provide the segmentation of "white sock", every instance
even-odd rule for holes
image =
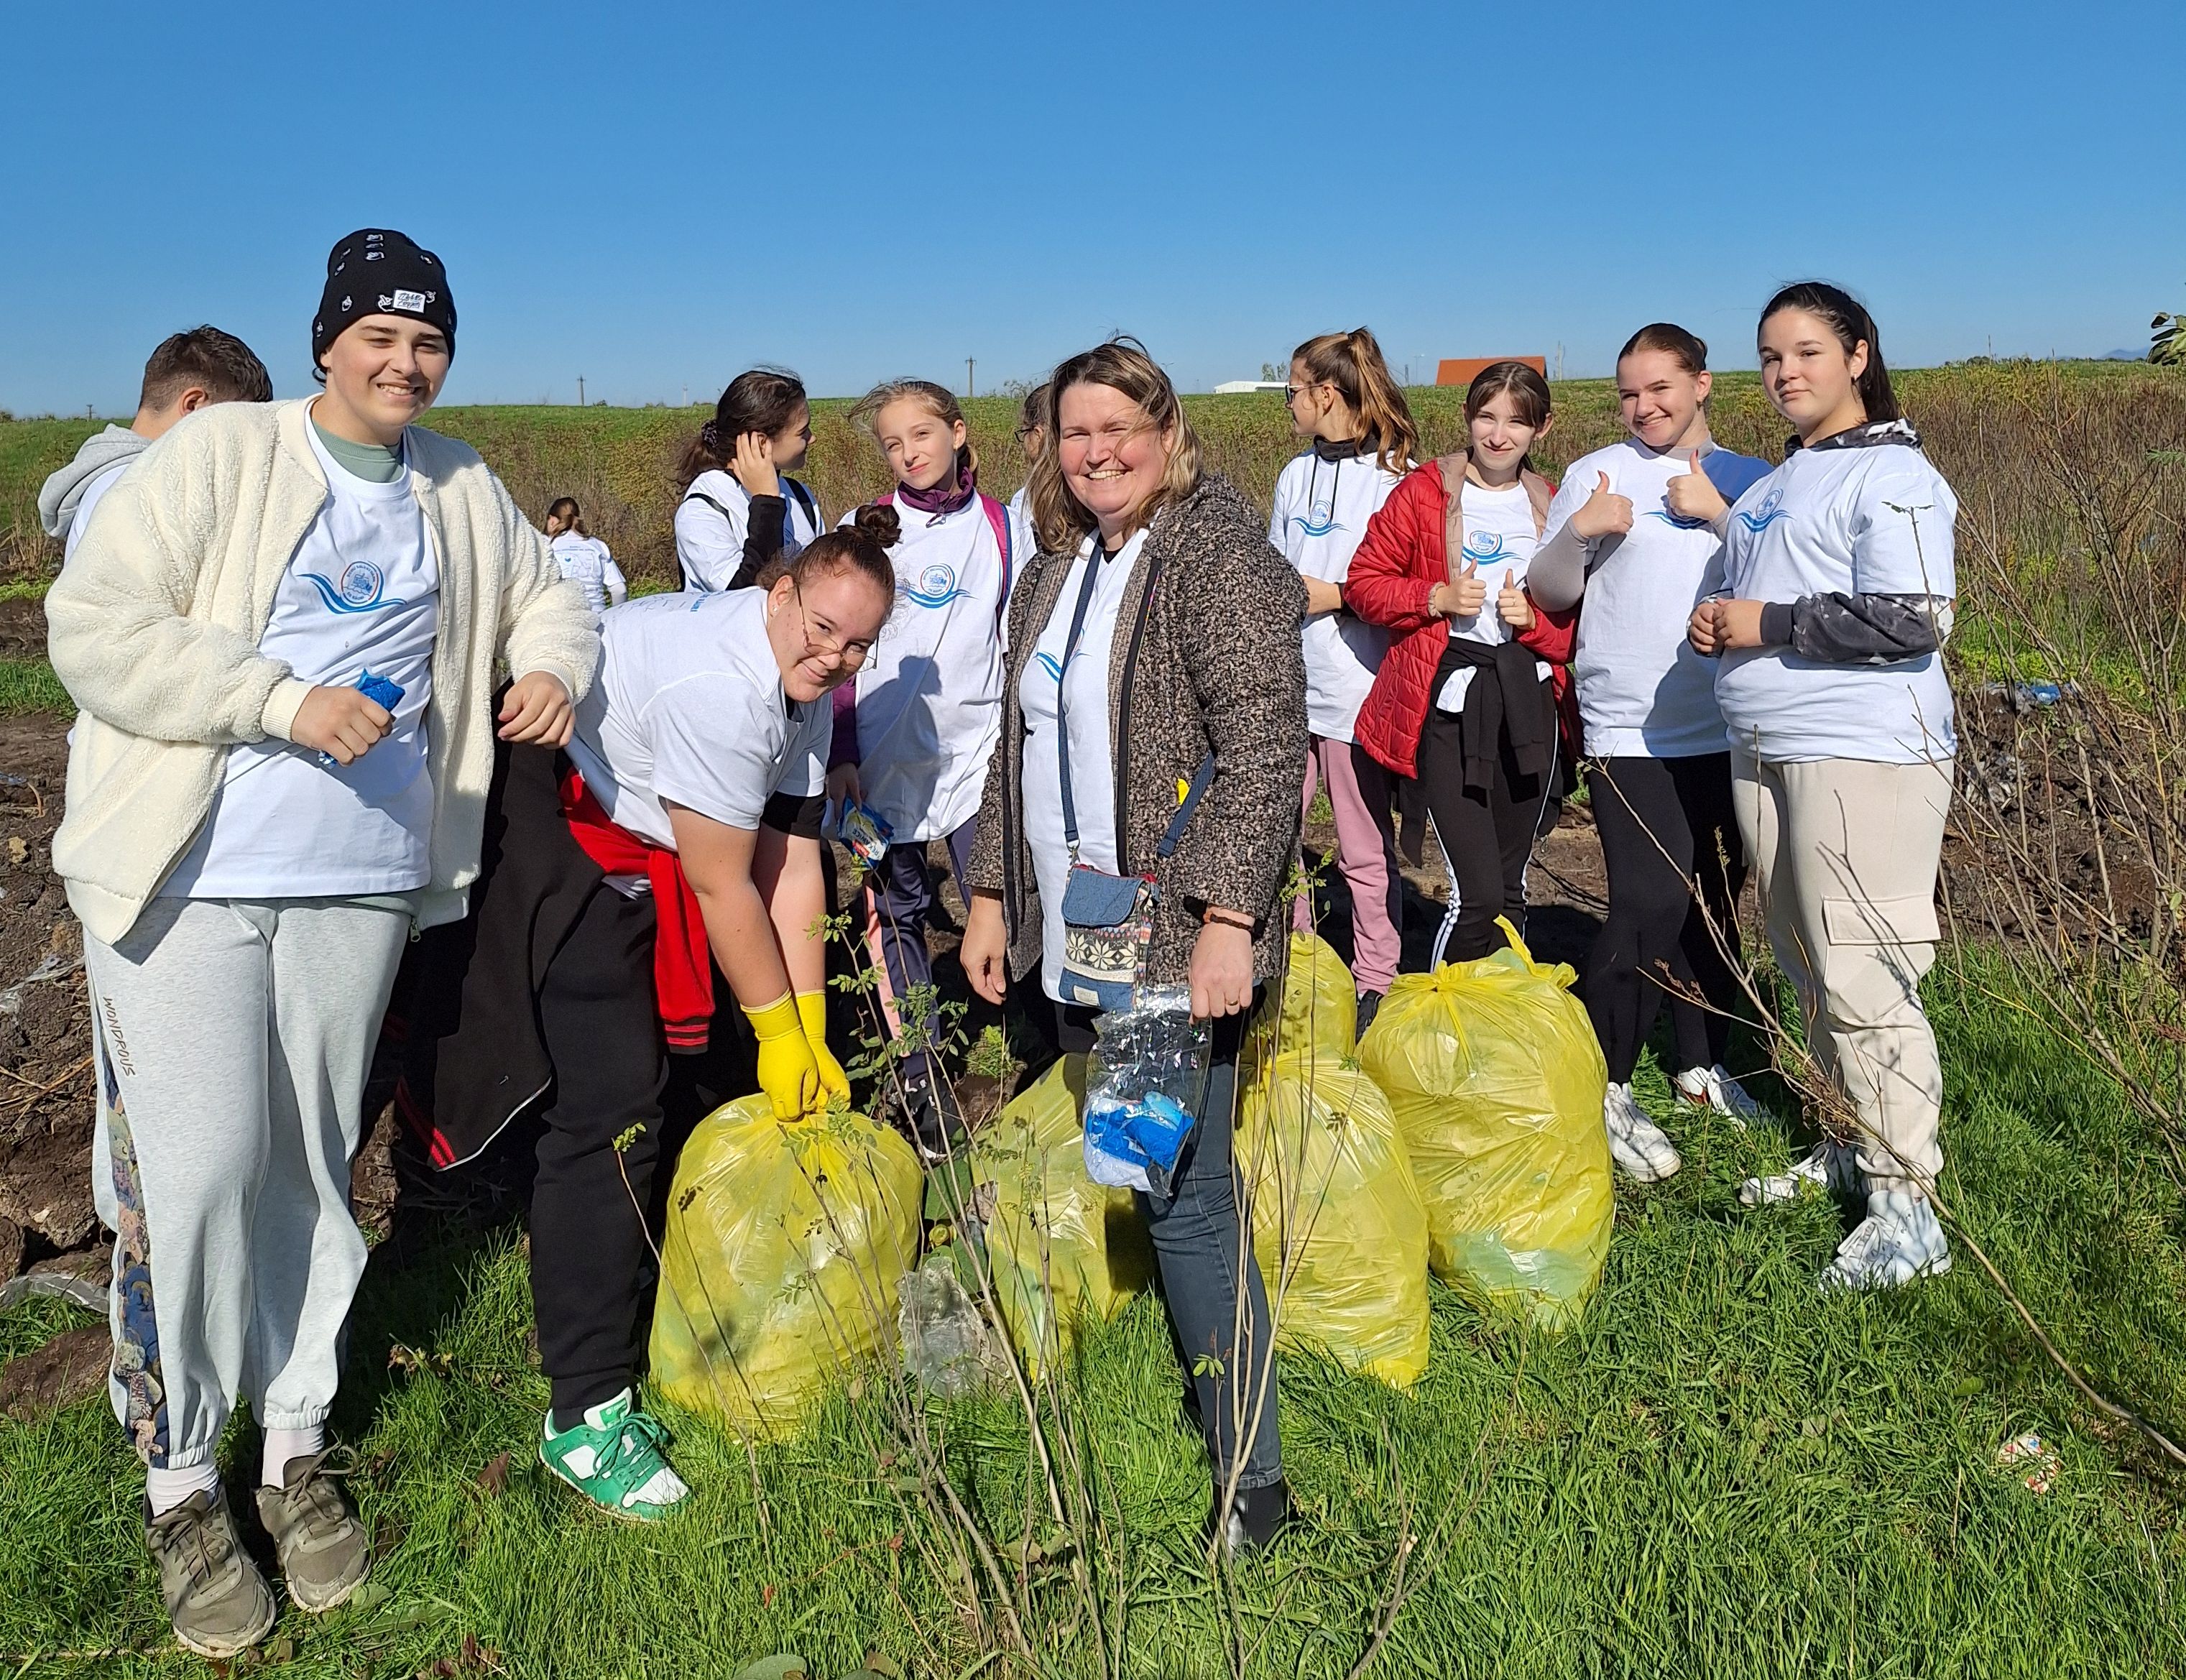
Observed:
[[[155,1518],[178,1506],[199,1491],[209,1492],[217,1497],[220,1484],[216,1464],[210,1459],[200,1464],[181,1469],[149,1468],[146,1473],[146,1492],[151,1515]]]
[[[309,1457],[321,1451],[324,1444],[324,1427],[321,1425],[299,1429],[265,1429],[264,1435],[261,1485],[277,1489],[284,1485],[285,1470],[293,1459]]]

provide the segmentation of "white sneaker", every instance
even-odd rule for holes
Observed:
[[[1848,1192],[1856,1185],[1858,1176],[1856,1151],[1825,1138],[1816,1144],[1808,1154],[1778,1174],[1750,1178],[1742,1182],[1737,1192],[1738,1201],[1747,1207],[1756,1207],[1788,1201],[1809,1190]]]
[[[1682,1167],[1680,1157],[1668,1137],[1639,1106],[1629,1084],[1611,1084],[1606,1089],[1604,1104],[1605,1126],[1613,1160],[1632,1179],[1642,1184],[1656,1182],[1674,1175]]]
[[[1751,1122],[1765,1117],[1763,1107],[1719,1062],[1707,1067],[1690,1068],[1677,1074],[1673,1083],[1673,1093],[1682,1103],[1696,1107],[1707,1107],[1744,1131]]]
[[[1931,1204],[1923,1197],[1905,1190],[1875,1191],[1869,1196],[1869,1215],[1840,1243],[1835,1261],[1820,1274],[1819,1285],[1825,1292],[1833,1288],[1863,1290],[1900,1286],[1919,1277],[1940,1275],[1950,1270],[1951,1258],[1945,1235]]]

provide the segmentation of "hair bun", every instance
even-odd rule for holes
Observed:
[[[885,549],[891,548],[898,543],[901,535],[901,519],[896,510],[889,505],[875,502],[863,505],[857,509],[854,518],[855,529],[861,535],[871,539]]]

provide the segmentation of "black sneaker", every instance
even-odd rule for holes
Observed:
[[[1355,1038],[1362,1040],[1384,1000],[1385,993],[1379,991],[1362,991],[1357,996]]]
[[[948,1159],[952,1153],[961,1153],[965,1145],[966,1131],[963,1116],[948,1080],[931,1076],[907,1080],[904,1088],[904,1104],[914,1141],[925,1162],[930,1165]]]
[[[1292,1515],[1286,1481],[1280,1478],[1273,1483],[1257,1488],[1239,1488],[1235,1494],[1224,1533],[1224,1548],[1232,1558],[1258,1551],[1270,1543]],[[1217,1487],[1215,1509],[1219,1509],[1220,1489]]]

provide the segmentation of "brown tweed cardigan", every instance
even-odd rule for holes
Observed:
[[[1307,729],[1301,632],[1306,598],[1299,574],[1266,539],[1264,522],[1226,478],[1210,473],[1188,497],[1156,514],[1128,584],[1110,654],[1109,704],[1120,863],[1126,873],[1154,872],[1160,893],[1148,957],[1148,983],[1183,983],[1204,905],[1226,905],[1257,917],[1254,978],[1264,981],[1281,972],[1289,920],[1279,899],[1298,850]],[[1025,832],[1022,782],[1025,727],[1017,695],[1021,672],[1058,604],[1073,556],[1040,553],[1022,569],[1012,593],[1003,697],[1004,725],[989,770],[968,874],[971,888],[1001,896],[1012,979],[1033,972],[1041,955],[1042,919]],[[1178,803],[1178,784],[1191,777],[1212,749],[1215,771],[1173,855],[1157,863],[1155,849]]]

